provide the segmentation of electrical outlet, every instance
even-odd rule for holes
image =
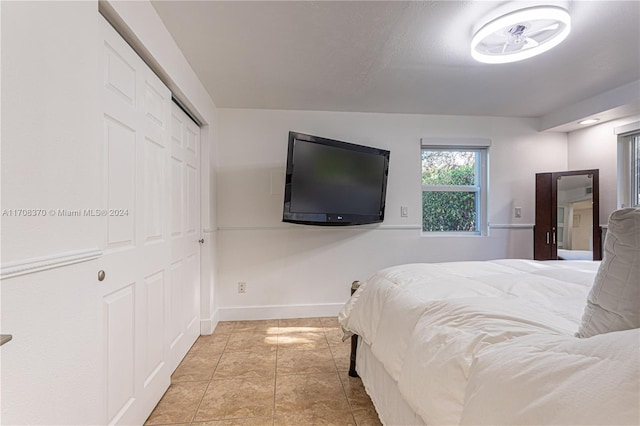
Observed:
[[[246,293],[246,283],[244,282],[238,282],[238,293]]]
[[[401,217],[408,217],[408,207],[406,206],[401,206]]]
[[[515,207],[514,212],[514,217],[517,218],[521,218],[522,216],[522,211],[521,207]]]

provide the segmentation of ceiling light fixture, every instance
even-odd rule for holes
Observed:
[[[584,125],[593,124],[599,122],[600,120],[596,118],[591,118],[593,119],[586,119],[578,122],[579,125]]]
[[[515,11],[502,16],[486,24],[477,31],[471,42],[471,56],[479,62],[494,64],[515,62],[533,57],[549,50],[561,43],[569,34],[571,27],[571,18],[565,9],[554,6],[538,6]]]

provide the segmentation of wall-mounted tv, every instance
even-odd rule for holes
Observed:
[[[289,132],[283,215],[283,221],[301,224],[334,226],[378,223],[384,221],[386,191],[390,152],[385,150],[294,132]]]

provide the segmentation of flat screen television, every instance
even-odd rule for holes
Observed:
[[[300,224],[333,226],[370,224],[382,222],[384,218],[386,191],[390,151],[289,131],[283,214],[283,221]]]

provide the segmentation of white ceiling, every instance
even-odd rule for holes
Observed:
[[[495,65],[477,63],[470,57],[469,44],[477,27],[501,13],[538,4],[530,1],[257,1],[153,1],[154,7],[218,107],[405,113],[541,117],[630,83],[640,81],[640,1],[599,1],[545,2],[564,5],[572,15],[572,32],[562,44],[543,55],[518,63]]]

